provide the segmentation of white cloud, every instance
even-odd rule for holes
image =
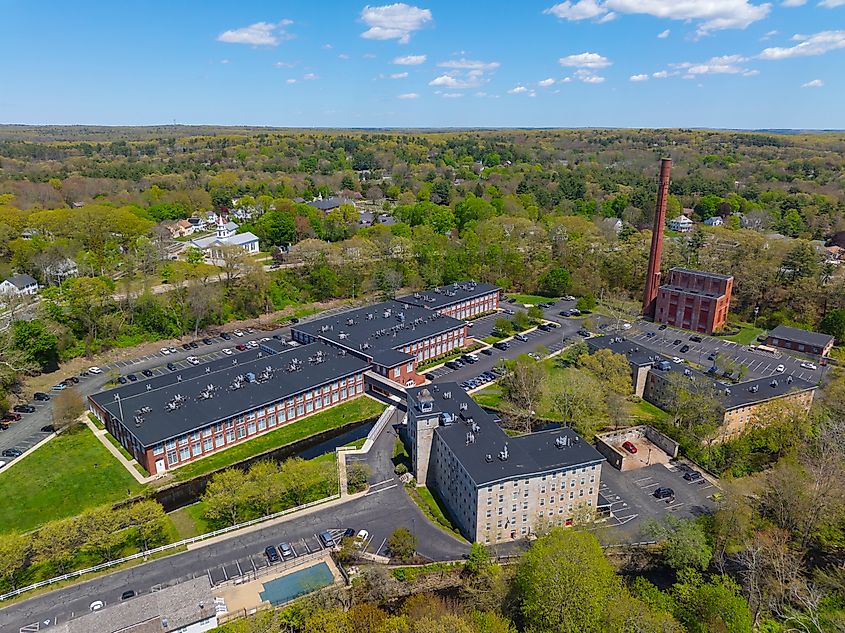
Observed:
[[[670,72],[663,70],[665,71],[659,71],[652,73],[652,77],[657,79],[661,79],[666,78],[670,76]]]
[[[560,58],[559,62],[562,66],[571,67],[595,69],[601,69],[609,66],[613,63],[602,55],[592,52],[586,52],[579,54],[575,54]]]
[[[648,74],[636,74],[631,76],[630,76],[629,80],[633,82],[641,82],[646,81],[650,78]]]
[[[348,54],[342,53],[338,55],[338,58],[342,60],[346,60],[350,59],[350,56]]]
[[[326,50],[331,50],[333,47],[333,45],[329,43],[327,43],[323,45],[322,48]]]
[[[584,83],[592,84],[596,84],[603,83],[606,79],[604,77],[597,75],[590,69],[578,69],[573,73],[576,79]]]
[[[274,63],[274,67],[279,68],[291,68],[295,67],[296,63],[294,62],[290,62],[278,61]]]
[[[829,8],[834,8],[842,6],[845,6],[845,0],[820,0],[819,6]]]
[[[388,5],[373,7],[368,5],[362,10],[361,19],[370,28],[361,35],[364,39],[386,40],[395,39],[402,44],[407,44],[410,40],[412,33],[423,28],[426,24],[432,21],[432,12],[428,9],[423,9],[403,3],[396,3]]]
[[[698,22],[698,34],[702,35],[715,30],[735,28],[743,29],[752,23],[763,19],[771,10],[771,3],[752,4],[753,0],[582,0],[574,1],[568,0],[547,8],[544,13],[572,21],[591,19],[600,23],[608,21],[616,17],[616,12],[626,14],[645,14],[664,19]],[[824,3],[836,3],[845,4],[845,0],[820,0]]]
[[[802,87],[805,88],[819,88],[824,86],[824,82],[820,79],[814,79],[803,84]]]
[[[756,76],[760,74],[760,71],[755,69],[751,69],[753,70],[749,70],[742,73],[744,77],[751,77]]]
[[[494,70],[500,67],[500,62],[486,62],[462,58],[458,60],[451,60],[439,63],[438,66],[444,68],[464,70],[476,70],[489,71]]]
[[[444,98],[460,98],[464,96],[464,94],[462,93],[443,93],[440,95]]]
[[[286,31],[285,27],[293,23],[291,20],[285,19],[277,23],[259,22],[242,28],[225,31],[216,37],[218,41],[227,43],[246,44],[256,46],[276,46],[282,41],[291,39],[294,37]]]
[[[769,60],[778,60],[799,57],[820,55],[836,49],[845,48],[845,30],[825,31],[810,35],[795,35],[791,39],[798,42],[795,46],[766,48],[760,53],[759,58]]]
[[[507,91],[509,95],[510,94],[519,94],[528,93],[529,89],[522,85],[518,85],[513,88]]]
[[[780,3],[785,7],[797,7],[802,6],[806,4],[807,0],[784,0]]]
[[[597,23],[602,24],[607,23],[614,20],[618,17],[616,13],[612,12],[610,12],[601,18],[597,20]]]
[[[292,79],[287,79],[286,82],[288,84],[295,84],[297,83],[297,79],[291,78]]]
[[[411,55],[398,57],[394,58],[392,63],[398,65],[418,65],[422,64],[427,60],[427,56],[423,54],[424,55]]]
[[[686,69],[688,75],[692,76],[704,74],[743,74],[750,71],[741,65],[749,59],[739,55],[726,55],[712,58],[705,62],[695,64],[687,62],[676,64],[670,64],[674,68]]]
[[[418,99],[420,95],[417,93],[409,92],[411,93],[404,93],[401,94],[396,98],[406,100]]]
[[[406,78],[409,76],[409,72],[403,72],[399,73],[394,73],[390,75],[391,80],[392,79],[401,79]]]
[[[779,31],[775,30],[770,30],[760,38],[761,41],[765,41],[773,37],[779,33]]]
[[[221,59],[219,63],[224,65],[228,65],[230,62],[230,60],[226,59]]]
[[[562,79],[561,78],[560,83],[569,83],[573,80],[572,79],[571,77],[566,77]]]
[[[538,82],[538,85],[542,87],[547,87],[551,86],[556,83],[554,78],[547,78]]]
[[[437,77],[428,84],[434,86],[462,89],[478,87],[485,83],[482,77],[477,75],[462,77],[447,73]]]
[[[657,37],[659,39],[665,39],[669,37],[670,33],[670,29],[665,29],[665,30],[658,34]]]
[[[361,56],[365,59],[376,59],[377,56],[374,54],[370,53],[366,53]]]
[[[567,0],[544,10],[544,13],[553,15],[559,18],[575,21],[595,18],[606,14],[607,10],[595,0],[578,0],[574,2]]]
[[[303,76],[303,80],[307,81],[311,81],[316,80],[319,78],[317,74],[311,73],[307,73]]]

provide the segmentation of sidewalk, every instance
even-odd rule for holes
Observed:
[[[146,484],[160,478],[156,476],[143,476],[135,467],[134,462],[129,460],[110,442],[106,436],[108,432],[104,429],[98,429],[89,418],[87,410],[82,416],[84,422],[105,447],[118,461],[135,479],[139,484]]]

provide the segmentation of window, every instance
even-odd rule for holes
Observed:
[[[167,453],[167,458],[169,466],[170,465],[172,465],[178,462],[178,457],[176,452],[172,451]]]
[[[237,435],[238,439],[242,439],[247,436],[246,435],[246,430],[244,426],[238,426],[237,429]]]
[[[204,439],[203,448],[206,452],[214,450],[213,439],[210,437]]]
[[[189,460],[191,455],[190,454],[190,450],[186,447],[180,449],[180,460],[183,461]]]
[[[275,414],[271,414],[267,416],[267,423],[269,427],[274,427],[276,424],[276,416]]]
[[[226,433],[226,439],[228,443],[231,443],[235,441],[235,434],[233,430],[228,430]]]
[[[253,422],[249,422],[247,426],[247,430],[248,434],[253,435],[256,431],[256,424],[253,420]]]
[[[224,437],[222,433],[215,435],[215,446],[219,448],[223,446],[224,444]]]
[[[393,377],[395,378],[400,376],[400,367],[399,369],[398,367],[393,369]]]
[[[194,456],[201,455],[202,451],[201,446],[199,442],[197,442],[192,445],[192,452]]]
[[[258,431],[265,430],[267,426],[267,423],[265,419],[259,419],[258,424]]]
[[[153,449],[153,454],[155,455],[159,455],[163,453],[164,451],[164,446],[161,444],[157,444]]]
[[[166,448],[169,450],[175,449],[176,445],[176,440],[172,439],[166,441]]]

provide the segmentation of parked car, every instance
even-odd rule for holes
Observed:
[[[636,454],[638,450],[636,446],[631,442],[630,441],[627,441],[623,442],[622,447],[627,451],[632,454]]]
[[[36,410],[34,406],[27,404],[23,404],[21,405],[16,405],[12,408],[14,412],[23,413],[32,413]]]
[[[8,430],[10,427],[9,421],[8,421],[4,418],[0,420],[0,430]]]
[[[689,351],[690,347],[690,346],[685,344],[685,345],[682,346],[679,351],[682,353],[685,353]]]
[[[779,373],[783,373],[785,371],[785,367],[783,364],[779,364],[775,369],[775,371]]]
[[[64,383],[59,383],[53,386],[52,385],[52,390],[61,391],[66,389],[67,385]]]
[[[292,317],[289,321],[293,324],[298,324],[300,321],[300,319],[296,317]]]
[[[206,337],[202,339],[202,342],[206,345],[212,345],[213,341],[210,338]]]
[[[472,321],[468,321],[467,323],[466,321],[466,327],[470,328],[474,327],[474,323]]]
[[[527,342],[528,338],[524,335],[520,333],[518,333],[514,335],[514,339],[517,340],[521,342]]]
[[[571,308],[573,309],[568,310],[568,316],[578,316],[582,315],[580,310],[576,308]]]
[[[98,375],[102,373],[102,369],[96,366],[93,366],[88,369],[89,373],[96,375]]]
[[[133,598],[137,595],[135,591],[130,589],[125,591],[121,594],[121,601]]]
[[[541,323],[538,327],[537,329],[541,330],[546,332],[551,331],[552,328],[548,325],[544,323]]]
[[[244,335],[244,333],[239,329],[235,329],[233,332],[234,335],[238,337],[243,337]]]
[[[805,369],[812,370],[816,370],[817,366],[813,363],[809,362],[801,362],[800,367]]]
[[[103,601],[101,600],[96,600],[91,603],[90,602],[89,608],[91,612],[94,612],[102,609],[105,605]]]
[[[233,353],[232,349],[230,348],[225,348],[221,351],[226,355],[232,355]]]
[[[198,344],[196,341],[193,341],[189,342],[189,347],[192,349],[196,349],[198,348]]]
[[[503,351],[508,349],[509,348],[509,344],[507,342],[501,341],[493,344],[494,349],[495,348]]]
[[[181,346],[183,350],[187,351],[191,349],[190,345],[187,343],[185,343],[181,345]]]
[[[141,373],[146,377],[151,377],[153,374],[153,372],[149,369],[143,369]]]
[[[286,559],[295,557],[295,554],[290,544],[286,542],[279,543],[278,549],[283,559]]]
[[[272,340],[273,339],[281,341],[283,340],[283,336],[279,334],[273,334],[272,336]]]
[[[136,382],[138,379],[136,375],[134,374],[129,374],[128,373],[127,378],[130,382]]]
[[[672,343],[672,345],[677,345],[681,344],[682,340],[680,339],[675,339]]]
[[[177,349],[177,348],[172,346],[168,348],[171,354],[176,354],[178,350]]]
[[[481,350],[480,349],[480,353],[485,355],[490,356],[494,353],[493,352],[492,348],[485,348]]]
[[[42,392],[35,392],[33,395],[33,399],[37,401],[48,401],[50,400],[50,396],[46,393]]]
[[[679,357],[676,356],[672,358],[672,362],[678,364],[683,362],[683,360]]]
[[[13,421],[19,421],[22,419],[20,414],[19,414],[15,412],[7,412],[3,417],[4,420]]]
[[[590,336],[590,332],[587,330],[582,328],[577,331],[577,332],[580,336],[585,337],[585,338]]]
[[[330,532],[324,531],[318,535],[320,541],[324,548],[332,548],[336,546],[336,544]]]
[[[267,558],[269,563],[271,564],[279,562],[281,559],[277,550],[274,546],[271,545],[265,548],[265,555]]]
[[[13,458],[18,457],[24,453],[18,448],[10,448],[2,451],[2,457],[9,457]]]
[[[231,336],[229,333],[224,331],[220,333],[220,337],[224,340],[231,340],[232,337]]]
[[[190,356],[186,359],[191,365],[196,365],[200,364],[200,360],[196,357],[194,356]]]
[[[256,341],[252,340],[251,340],[246,343],[246,344],[248,348],[256,348],[258,347],[258,343]]]
[[[163,347],[160,349],[160,353],[163,355],[168,355],[171,353],[168,347]]]
[[[650,331],[646,333],[646,337],[648,338],[652,338],[656,336],[656,332],[652,332]]]
[[[474,358],[469,355],[464,355],[459,359],[463,362],[469,364],[473,364],[477,361],[477,357]]]
[[[699,481],[703,479],[703,475],[699,472],[694,470],[688,470],[683,476],[684,479],[691,482]]]
[[[40,431],[44,433],[53,433],[55,432],[55,428],[51,423],[40,428]]]
[[[173,363],[172,362],[168,362],[166,366],[171,371],[175,371],[177,370],[177,366]]]
[[[246,345],[242,344],[238,344],[237,346],[236,344],[236,349],[240,351],[244,351],[247,349]]]
[[[716,353],[712,353],[708,355],[707,360],[714,361],[716,357]]]
[[[366,542],[369,538],[369,534],[367,530],[363,529],[359,530],[356,536],[356,540],[360,541],[362,544]]]
[[[693,342],[702,342],[702,337],[697,335],[692,335],[689,340]]]
[[[119,376],[117,379],[118,383],[121,384],[127,384],[128,381],[126,377],[122,376]]]
[[[433,373],[426,373],[423,375],[425,379],[429,381],[433,381],[436,377]]]
[[[659,331],[662,331],[667,329],[667,324],[661,324],[658,328]]]
[[[674,492],[672,488],[666,487],[659,487],[653,492],[653,496],[659,499],[664,499],[669,498],[674,496]]]
[[[354,536],[356,532],[353,528],[346,528],[342,534],[342,538],[354,537]]]

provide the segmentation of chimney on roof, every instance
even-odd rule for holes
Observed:
[[[663,244],[663,236],[666,213],[666,209],[671,169],[671,158],[662,158],[661,162],[656,209],[651,244],[649,261],[643,300],[643,316],[654,319],[656,307],[656,300],[660,283],[660,267]]]

